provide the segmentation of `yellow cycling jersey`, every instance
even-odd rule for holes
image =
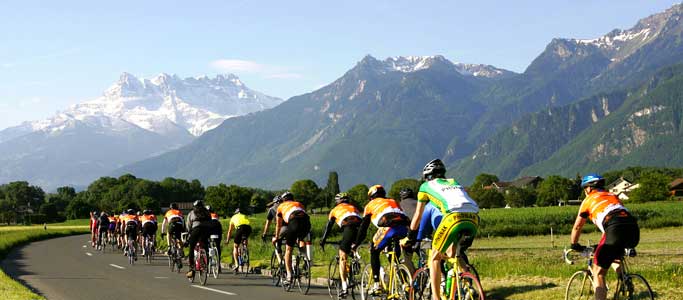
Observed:
[[[234,215],[233,215],[230,221],[231,224],[236,228],[242,225],[250,225],[250,221],[248,219],[244,214],[239,213]]]

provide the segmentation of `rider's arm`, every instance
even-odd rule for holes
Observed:
[[[275,239],[279,239],[280,238],[279,236],[280,230],[282,226],[282,217],[278,214],[275,219],[276,220],[276,224],[274,236]]]
[[[366,214],[364,217],[358,232],[357,238],[354,244],[359,245],[363,243],[363,242],[366,237],[367,231],[371,221],[371,214]]]
[[[268,219],[267,218],[264,226],[264,229],[262,235],[262,236],[266,236],[269,228],[269,226],[271,222],[272,221]]]
[[[165,217],[164,217],[161,227],[161,232],[162,234],[166,233],[167,218]]]
[[[581,233],[581,231],[587,220],[583,217],[580,214],[576,219],[572,229],[570,242],[572,243],[570,244],[577,244],[579,240],[579,237]]]
[[[326,226],[325,230],[321,239],[321,241],[323,244],[326,240],[327,236],[332,229],[334,224],[335,218],[333,217],[331,217],[328,222]]]
[[[232,218],[229,224],[229,228],[227,232],[226,239],[226,243],[230,243],[229,242],[233,228],[234,228],[234,224],[232,222]]]
[[[418,202],[416,207],[415,212],[411,219],[410,229],[411,231],[415,231],[419,229],[420,221],[422,217],[426,203],[424,202]]]

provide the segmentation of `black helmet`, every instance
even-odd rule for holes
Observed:
[[[170,209],[174,209],[177,210],[178,208],[178,204],[176,203],[171,203],[170,205]]]
[[[127,209],[126,212],[128,215],[134,215],[135,213],[136,212],[132,209]]]
[[[197,200],[193,203],[193,207],[197,208],[200,207],[204,207],[204,204],[202,200]]]
[[[386,192],[383,186],[381,185],[375,185],[371,187],[370,186],[368,193],[369,200],[370,199],[378,198],[382,198],[386,197]]]
[[[400,191],[399,196],[400,194],[400,199],[403,200],[409,198],[414,198],[414,192],[412,189],[408,188],[404,188]]]
[[[102,211],[104,212],[101,212],[100,216],[103,217],[104,216],[108,216],[106,212]]]
[[[208,211],[212,212],[212,208],[211,205],[207,205],[205,206]]]
[[[444,163],[439,159],[434,159],[426,164],[423,169],[423,179],[428,180],[430,180],[436,178],[443,178],[445,177],[446,169]]]
[[[294,200],[293,194],[291,192],[287,191],[281,195],[281,200],[284,201],[290,201]]]
[[[344,203],[348,203],[349,201],[349,196],[347,193],[343,192],[342,193],[338,193],[335,197],[335,203],[337,204]]]
[[[146,215],[150,215],[152,214],[152,210],[148,209],[147,209],[143,211],[143,214]]]
[[[281,195],[276,195],[273,199],[272,201],[274,204],[282,202],[282,198]]]

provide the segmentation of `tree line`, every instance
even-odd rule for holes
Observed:
[[[235,209],[257,213],[265,211],[268,202],[285,190],[271,190],[223,184],[205,187],[199,180],[187,180],[168,177],[160,181],[154,181],[138,178],[130,174],[117,177],[101,177],[90,184],[85,190],[77,192],[73,187],[64,186],[51,193],[45,193],[40,187],[32,185],[25,181],[18,181],[0,185],[0,223],[37,223],[61,221],[71,219],[88,218],[90,211],[105,211],[117,214],[128,208],[136,210],[150,209],[156,213],[173,202],[189,202],[202,199],[222,216],[232,215]],[[500,180],[496,175],[483,173],[476,177],[474,183],[467,188],[469,194],[483,208],[545,206],[557,205],[559,201],[581,199],[580,176],[569,178],[553,175],[543,178],[535,186],[519,187],[509,186],[502,190],[492,186]],[[666,200],[670,198],[669,183],[675,178],[683,176],[683,169],[640,167],[633,167],[603,174],[608,184],[621,177],[641,185],[631,193],[629,201],[640,202]],[[333,207],[335,195],[340,192],[339,175],[335,172],[330,172],[325,186],[319,187],[315,181],[308,179],[297,180],[288,188],[298,200],[311,210]],[[406,187],[418,192],[421,180],[406,178],[393,182],[388,190],[389,197],[399,199],[399,191]],[[368,185],[357,184],[346,191],[357,206],[362,207],[367,203]]]

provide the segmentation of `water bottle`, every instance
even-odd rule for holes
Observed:
[[[295,271],[296,269],[297,262],[298,256],[293,256],[292,259],[292,271]]]
[[[445,292],[447,296],[450,296],[450,292],[452,287],[454,273],[453,269],[450,269],[447,274],[446,279],[446,292]]]

